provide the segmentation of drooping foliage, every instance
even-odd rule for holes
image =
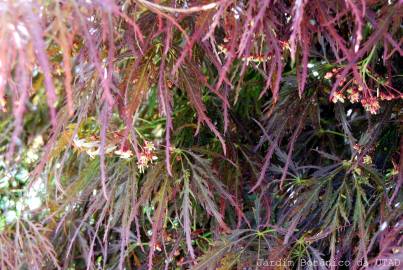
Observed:
[[[207,1],[89,0],[15,1],[0,3],[0,245],[0,269],[247,269],[264,260],[288,262],[286,268],[306,267],[301,262],[319,262],[317,269],[336,269],[348,262],[353,269],[403,260],[402,222],[403,142],[401,138],[402,106],[402,1],[304,0],[287,1],[265,0],[237,1],[233,0]]]

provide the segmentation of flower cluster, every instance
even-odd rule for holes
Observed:
[[[371,98],[365,98],[361,99],[361,103],[365,109],[365,110],[370,112],[372,114],[377,114],[380,108],[379,102],[378,102],[377,98],[373,97],[369,97]]]
[[[356,103],[360,101],[360,93],[358,89],[359,88],[349,88],[348,90],[347,88],[348,98],[349,99],[351,103]]]
[[[380,99],[383,100],[390,101],[396,98],[397,97],[393,95],[393,94],[381,92],[379,95]]]
[[[155,145],[151,142],[145,141],[137,163],[138,168],[141,173],[144,173],[145,169],[154,161],[158,159],[154,154],[155,150],[156,150]],[[76,136],[73,140],[73,145],[78,149],[87,153],[91,158],[95,158],[96,156],[100,155],[100,140],[87,141],[86,139],[80,139]],[[112,153],[122,159],[129,159],[133,157],[133,152],[129,149],[121,148],[117,150],[117,145],[107,144],[105,148],[105,154],[109,154]]]
[[[88,141],[85,139],[80,139],[76,136],[73,140],[73,145],[78,149],[87,153],[91,158],[95,158],[98,155],[100,155],[100,141],[96,140],[92,141]],[[105,149],[105,154],[108,154],[112,152],[117,147],[115,146],[106,146]]]
[[[340,79],[339,85],[341,89],[334,93],[331,99],[332,102],[335,103],[339,102],[344,103],[346,98],[352,103],[356,103],[360,102],[366,111],[370,112],[372,114],[377,114],[380,109],[379,100],[388,101],[399,98],[402,98],[402,95],[395,95],[386,90],[377,90],[375,95],[375,90],[367,88],[364,90],[362,85],[360,85],[353,79],[347,81],[347,77],[340,78],[339,69],[335,68],[328,72],[324,75],[324,79],[330,80],[335,77],[336,79]]]
[[[154,155],[155,147],[153,143],[145,140],[144,145],[142,152],[140,153],[140,157],[138,161],[137,160],[137,165],[140,172],[140,173],[144,173],[145,169],[148,168],[149,164],[158,159],[157,156]]]
[[[78,149],[87,153],[90,157],[94,159],[95,157],[100,155],[100,141],[98,140],[88,141],[85,139],[80,139],[76,136],[73,140],[73,145]],[[107,154],[113,153],[123,159],[127,159],[132,158],[133,154],[131,150],[114,150],[118,148],[117,147],[116,145],[108,144],[105,147],[104,153]]]
[[[366,154],[363,158],[363,163],[367,165],[371,165],[373,161],[372,160],[371,156],[367,155]]]
[[[332,100],[332,102],[335,103],[339,102],[344,103],[345,99],[345,97],[342,92],[337,92],[333,95]]]
[[[348,100],[352,103],[355,103],[360,102],[366,111],[370,112],[372,114],[376,114],[378,113],[380,109],[380,105],[378,99],[375,97],[369,97],[367,98],[361,97],[360,92],[356,89],[358,88],[351,88],[347,90],[348,96],[347,95]],[[335,103],[339,102],[344,103],[346,96],[341,92],[337,92],[333,95],[332,100],[332,102]]]

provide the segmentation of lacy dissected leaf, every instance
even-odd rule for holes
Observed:
[[[202,99],[202,91],[205,86],[203,83],[201,78],[197,78],[191,70],[196,67],[188,65],[183,65],[179,71],[178,81],[179,87],[185,90],[190,102],[196,111],[198,116],[198,125],[205,123],[209,128],[217,137],[220,141],[225,154],[226,148],[224,139],[216,127],[206,113],[207,111]]]
[[[152,234],[150,242],[150,250],[149,254],[148,267],[150,270],[153,269],[153,259],[156,242],[163,226],[164,225],[165,213],[167,209],[169,196],[171,192],[171,187],[168,181],[169,181],[167,177],[162,181],[164,181],[161,186],[154,200],[154,204],[157,204],[157,207],[153,216],[152,227]]]

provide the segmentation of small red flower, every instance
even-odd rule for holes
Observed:
[[[333,77],[333,73],[331,72],[327,72],[324,77],[326,79],[331,79]]]

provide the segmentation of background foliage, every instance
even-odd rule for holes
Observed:
[[[264,0],[237,1],[233,0],[209,1],[86,0],[30,1],[0,1],[0,258],[0,269],[238,269],[255,266],[260,258],[294,263],[283,268],[303,268],[301,261],[334,263],[312,267],[316,269],[339,268],[338,263],[348,261],[353,269],[369,267],[380,268],[379,261],[393,262],[402,260],[402,162],[403,142],[401,138],[402,106],[402,1],[304,0],[286,1]]]

